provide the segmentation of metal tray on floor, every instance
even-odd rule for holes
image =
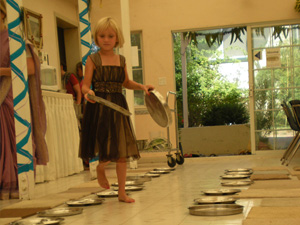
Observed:
[[[106,191],[104,191],[96,193],[97,196],[101,198],[102,197],[106,198],[109,197],[118,197],[118,191],[108,190]]]
[[[224,171],[226,172],[252,172],[254,171],[250,168],[237,168],[235,169],[228,169]]]
[[[152,178],[155,178],[160,177],[160,174],[148,173],[147,173],[144,175]]]
[[[225,172],[226,175],[249,175],[249,176],[253,174],[253,172],[251,171],[246,171],[244,172],[240,171],[242,172]]]
[[[155,168],[154,171],[173,171],[176,169],[174,168]]]
[[[224,186],[247,186],[253,184],[253,181],[249,181],[251,180],[247,181],[236,181],[222,182],[221,185]]]
[[[235,194],[241,191],[240,189],[210,189],[212,190],[201,191],[206,195],[230,195]]]
[[[220,176],[222,179],[245,179],[250,177],[250,175],[224,175]]]
[[[58,225],[65,219],[61,218],[32,218],[30,219],[24,219],[10,223],[10,225]]]
[[[162,170],[152,170],[154,171],[149,171],[149,173],[154,174],[165,174],[170,173],[170,171]]]
[[[194,202],[197,204],[230,204],[234,203],[237,199],[233,197],[221,196],[205,196],[198,198],[194,199]]]
[[[70,206],[83,206],[98,205],[103,203],[104,199],[100,199],[86,198],[87,199],[75,200],[71,200],[66,202],[67,205]]]
[[[138,176],[127,176],[126,179],[128,181],[136,181],[147,182],[152,180],[153,179],[149,176],[141,175],[142,176],[136,175]]]
[[[59,217],[70,216],[74,215],[81,214],[83,210],[82,208],[58,208],[56,209],[52,209],[39,212],[36,214],[40,217]]]
[[[125,184],[125,186],[139,186],[144,184],[144,182],[138,181],[126,181]],[[112,183],[111,185],[116,187],[117,185],[118,187],[118,183]]]
[[[145,187],[141,186],[125,186],[125,191],[139,191],[143,189]],[[115,191],[119,191],[117,190],[120,188],[117,187],[113,188]]]
[[[192,206],[188,208],[191,215],[204,216],[222,216],[239,214],[243,212],[243,206],[235,204],[208,204],[204,205]]]

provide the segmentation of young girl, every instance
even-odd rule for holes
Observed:
[[[111,161],[116,162],[116,171],[119,185],[118,196],[119,200],[128,203],[134,202],[135,200],[126,195],[125,189],[126,173],[127,166],[126,161],[128,157],[132,157],[136,159],[140,158],[132,128],[130,118],[114,110],[90,100],[87,95],[96,95],[128,109],[127,103],[122,91],[122,86],[129,89],[144,90],[148,95],[150,90],[155,88],[150,85],[142,85],[128,79],[125,58],[121,55],[114,54],[114,47],[123,47],[124,39],[120,29],[111,17],[100,19],[96,25],[94,33],[95,43],[100,47],[100,51],[89,56],[86,63],[85,72],[85,77],[83,81],[82,92],[85,98],[88,102],[86,106],[83,122],[81,144],[81,157],[85,160],[89,159],[99,154],[99,164],[97,168],[97,176],[99,185],[109,190],[110,186],[105,174],[105,166]],[[92,84],[92,91],[90,88]]]

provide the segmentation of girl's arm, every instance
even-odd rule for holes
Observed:
[[[94,101],[90,100],[87,96],[87,94],[95,95],[94,91],[90,89],[91,85],[91,83],[95,66],[90,57],[88,57],[86,62],[85,69],[85,73],[82,86],[82,92],[86,100],[92,103],[96,103]]]
[[[35,63],[33,57],[29,48],[27,44],[26,45],[26,50],[27,64],[27,68],[28,76],[31,75],[35,75]]]
[[[0,67],[0,76],[11,76],[11,68],[9,67]]]
[[[128,89],[137,90],[144,90],[149,96],[149,91],[153,90],[154,88],[154,86],[150,85],[145,85],[141,84],[129,79],[128,77],[127,68],[125,64],[125,79],[123,83],[123,86]]]
[[[0,107],[1,105],[5,99],[10,89],[12,84],[12,80],[11,76],[4,76],[2,79],[2,80],[0,84],[0,91],[1,89],[0,96]]]
[[[31,58],[27,58],[27,67],[28,75],[34,75],[35,73],[35,67],[33,58],[29,57]],[[0,76],[11,76],[11,68],[9,67],[1,67],[0,70]]]

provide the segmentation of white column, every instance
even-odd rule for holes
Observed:
[[[131,44],[130,23],[129,4],[129,0],[120,0],[121,9],[121,13],[122,29],[125,41],[125,42],[122,49],[122,53],[126,58],[126,63],[128,75],[130,80],[134,79],[133,78],[132,72],[131,53]],[[135,129],[135,123],[134,102],[134,94],[132,90],[130,90],[126,89],[126,99],[128,104],[129,110],[132,114],[131,118],[133,126],[134,131]]]
[[[125,42],[122,49],[122,53],[126,58],[126,65],[129,79],[132,80],[133,78],[132,72],[131,51],[131,44],[130,23],[129,2],[129,0],[120,0],[121,9],[121,13],[122,29],[124,37]],[[135,91],[126,89],[126,99],[128,104],[129,110],[132,114],[131,118],[132,124],[135,133],[135,121],[134,100],[134,92]],[[137,161],[131,158],[130,163],[130,168],[132,169],[136,169],[138,168]]]
[[[10,39],[9,43],[10,49],[10,56],[12,72],[12,83],[14,103],[15,119],[15,129],[16,135],[17,155],[19,188],[20,199],[32,199],[34,195],[34,171],[32,151],[31,121],[28,88],[28,81],[27,66],[25,48],[25,41],[23,40],[22,27],[20,20],[20,9],[22,5],[22,0],[7,0],[7,15],[9,34]]]
[[[183,112],[184,128],[186,128],[189,126],[188,121],[188,105],[187,86],[187,78],[186,59],[186,52],[189,41],[184,38],[183,33],[181,33],[181,52],[182,70],[182,86],[183,104]]]
[[[249,101],[250,121],[250,126],[251,154],[256,154],[256,144],[255,125],[255,115],[254,111],[255,107],[254,94],[254,86],[253,67],[253,63],[252,44],[252,34],[252,27],[248,25],[247,30],[248,50],[248,58],[249,78]]]
[[[79,21],[80,32],[81,50],[82,57],[83,73],[85,72],[85,66],[88,55],[90,55],[91,51],[91,43],[92,43],[91,39],[92,35],[91,34],[91,29],[88,14],[88,4],[87,0],[78,0]]]

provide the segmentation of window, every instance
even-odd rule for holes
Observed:
[[[137,64],[132,66],[133,79],[134,81],[139,83],[144,84],[143,68],[142,51],[142,39],[141,41],[142,33],[140,32],[132,32],[131,35],[131,46],[137,48],[138,51]],[[134,90],[134,102],[135,106],[139,106],[144,105],[144,94],[142,90]]]

